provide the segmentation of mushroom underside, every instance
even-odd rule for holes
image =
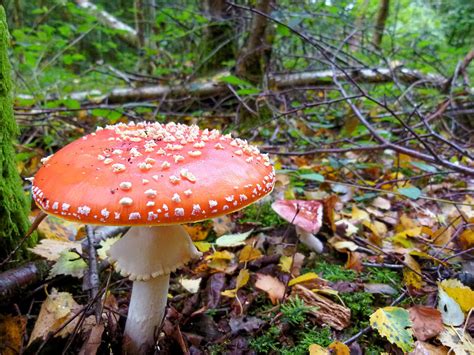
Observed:
[[[110,261],[114,264],[116,270],[134,282],[124,336],[124,353],[135,354],[146,353],[152,349],[155,343],[156,333],[164,317],[169,285],[169,274],[185,264],[192,259],[202,255],[197,251],[185,229],[180,225],[171,225],[173,226],[132,227],[122,238],[112,245],[108,252]]]

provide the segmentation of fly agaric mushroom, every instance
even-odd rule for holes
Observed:
[[[200,255],[181,224],[212,218],[238,210],[254,202],[271,192],[274,186],[275,174],[268,158],[244,140],[221,134],[216,130],[201,130],[196,126],[171,123],[165,124],[143,122],[108,126],[73,142],[46,159],[34,178],[32,190],[33,198],[44,212],[69,220],[102,225],[127,225],[133,227],[109,249],[109,256],[117,271],[134,281],[125,332],[125,351],[129,353],[145,353],[155,345],[155,334],[163,319],[168,291],[170,273],[190,260]]]
[[[323,249],[323,244],[315,235],[320,229],[322,225],[322,217],[323,207],[321,202],[312,200],[308,201],[302,200],[280,200],[272,203],[272,209],[281,217],[287,221],[295,225],[297,234],[301,242],[309,248],[317,253],[321,253]]]

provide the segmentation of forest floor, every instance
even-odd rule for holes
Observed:
[[[474,318],[469,310],[474,306],[473,276],[474,214],[473,182],[400,154],[385,151],[374,160],[373,153],[348,153],[339,159],[312,155],[293,157],[271,155],[277,174],[277,183],[271,195],[257,203],[231,215],[186,226],[203,257],[172,274],[167,314],[158,339],[158,346],[162,353],[221,354],[281,353],[286,354],[350,354],[378,354],[382,353],[445,354],[451,349],[457,354],[473,353]],[[0,319],[0,343],[4,354],[25,353],[67,353],[100,354],[119,353],[131,290],[131,282],[117,274],[107,262],[105,251],[119,236],[115,235],[101,242],[98,252],[100,283],[99,296],[94,300],[83,289],[83,278],[90,270],[80,245],[86,233],[85,226],[48,216],[39,226],[41,241],[33,250],[32,260],[39,256],[46,258],[50,267],[49,276],[3,307]],[[293,225],[280,218],[272,208],[272,203],[285,199],[319,201],[323,210],[322,226],[317,235],[322,247],[310,249],[299,241]],[[22,163],[21,170],[31,172],[38,167],[40,152]],[[102,320],[97,324],[93,314],[98,303]]]

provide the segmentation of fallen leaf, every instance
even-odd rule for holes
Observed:
[[[276,304],[283,299],[285,292],[285,285],[275,277],[265,274],[257,273],[256,276],[257,279],[255,283],[255,287],[267,293],[272,303],[272,304]]]
[[[74,249],[81,253],[82,253],[82,248],[80,243],[72,241],[59,239],[43,239],[33,248],[28,249],[34,253],[50,261],[57,261],[60,257],[62,252]]]
[[[237,291],[248,283],[250,276],[248,269],[241,269],[236,279],[236,285],[234,289],[232,289],[226,290],[221,292],[222,295],[233,298],[237,296]]]
[[[202,278],[194,279],[187,279],[183,277],[180,277],[178,281],[182,287],[188,291],[188,292],[193,293],[193,294],[198,292],[200,287],[200,285]]]
[[[391,206],[391,205],[390,201],[382,197],[378,196],[372,202],[372,204],[373,206],[383,210],[390,210]]]
[[[259,250],[249,245],[246,245],[241,251],[239,255],[239,262],[248,262],[259,258],[263,255],[262,254]]]
[[[59,275],[69,275],[74,277],[81,278],[84,276],[84,272],[87,270],[87,264],[77,253],[70,251],[65,250],[61,253],[59,258],[56,262],[52,267],[50,271],[49,277],[52,278]]]
[[[458,303],[463,311],[467,312],[474,308],[474,291],[470,288],[462,284],[459,280],[455,279],[447,279],[442,281],[440,285],[447,294]]]
[[[81,224],[69,221],[50,215],[46,219],[42,221],[38,227],[38,231],[40,235],[47,239],[52,239],[68,241],[74,241],[80,232]]]
[[[417,261],[410,255],[406,253],[404,260],[409,267],[403,267],[403,278],[406,285],[412,287],[416,289],[420,289],[423,286],[421,274],[421,269]]]
[[[474,354],[474,339],[470,336],[468,332],[464,332],[462,328],[445,327],[444,331],[439,334],[438,338],[441,343],[449,348],[457,355],[470,355]]]
[[[338,355],[350,355],[350,350],[348,346],[343,343],[339,341],[335,341],[329,345],[328,350],[329,350],[331,354]]]
[[[447,350],[444,346],[438,347],[422,341],[417,341],[416,340],[414,350],[407,354],[410,355],[448,355],[448,351]]]
[[[442,320],[441,313],[437,309],[420,305],[417,305],[410,308],[409,309],[410,320],[412,321],[413,325],[412,329],[415,337],[419,340],[424,341],[432,338],[438,335],[444,328]]]
[[[321,346],[317,344],[311,344],[308,349],[309,353],[309,355],[327,355],[329,354],[327,350]]]
[[[241,316],[230,318],[229,325],[233,334],[236,334],[243,330],[244,331],[251,334],[265,324],[263,320],[254,316]]]
[[[183,226],[189,235],[193,242],[194,241],[201,241],[206,239],[209,233],[210,227],[202,223],[195,223],[193,224],[183,224]]]
[[[231,221],[233,220],[227,215],[225,215],[220,217],[212,219],[213,227],[214,231],[218,237],[229,233],[233,230],[235,229],[235,223]]]
[[[443,323],[447,325],[458,326],[464,323],[465,316],[461,308],[458,303],[445,292],[439,284],[438,291],[438,310],[441,312]]]
[[[220,247],[233,247],[245,244],[245,240],[249,237],[253,230],[243,233],[231,234],[227,234],[220,237],[216,239],[215,244]]]
[[[101,324],[94,325],[90,331],[86,341],[84,343],[80,351],[79,350],[79,355],[93,355],[97,354],[97,352],[100,346],[102,341],[102,337],[105,327],[103,323],[99,323]]]
[[[285,272],[289,273],[290,271],[293,260],[293,257],[289,256],[282,255],[280,258],[279,262],[279,266],[282,271]]]
[[[204,242],[200,241],[201,242],[193,242],[193,243],[200,252],[204,253],[210,250],[212,245],[212,244],[208,242]]]
[[[384,294],[393,295],[397,294],[398,291],[389,285],[385,284],[364,284],[364,292],[375,294]]]
[[[121,236],[117,236],[115,237],[107,238],[103,240],[99,243],[100,248],[98,250],[97,248],[97,253],[98,257],[102,260],[106,260],[108,258],[108,254],[107,253],[111,246],[117,241],[121,238]]]
[[[461,246],[463,250],[469,249],[470,248],[474,246],[474,230],[470,228],[471,229],[467,229],[462,232],[459,237],[459,243]]]
[[[319,277],[316,273],[312,272],[308,272],[293,279],[288,282],[288,286],[293,286],[293,285],[301,283],[319,278]]]
[[[22,341],[25,333],[26,327],[27,318],[24,316],[0,315],[0,354],[5,355],[13,355],[20,354],[22,349]]]
[[[82,308],[73,298],[71,294],[67,292],[58,292],[54,287],[43,303],[39,314],[31,334],[29,344],[30,344],[37,339],[46,339],[49,333],[53,333],[58,332],[54,335],[64,337],[73,332],[79,321],[79,317],[75,317]],[[95,316],[90,316],[92,320]]]
[[[361,209],[360,210],[357,206],[353,205],[352,207],[351,218],[351,222],[355,223],[360,222],[366,221],[370,222],[370,218],[369,214],[365,211]]]
[[[412,335],[412,331],[409,327],[413,326],[410,320],[408,311],[399,307],[383,307],[385,308],[380,308],[370,316],[370,324],[372,328],[377,330],[379,334],[387,338],[390,343],[395,344],[403,350],[407,352],[412,350],[414,346]]]

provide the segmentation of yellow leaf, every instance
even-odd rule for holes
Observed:
[[[310,355],[328,355],[329,353],[328,351],[321,346],[317,344],[311,344],[308,349]]]
[[[383,223],[378,221],[374,221],[373,223],[369,221],[363,221],[363,225],[369,229],[376,237],[384,237],[387,232],[387,226]]]
[[[279,266],[282,271],[285,272],[289,273],[291,268],[293,258],[290,256],[286,256],[282,255],[280,258],[279,262]]]
[[[446,279],[441,282],[441,286],[445,292],[459,304],[461,308],[464,312],[468,312],[472,308],[474,308],[474,292],[471,288],[464,285],[459,280],[453,279]]]
[[[221,292],[222,295],[233,298],[237,296],[237,291],[248,283],[250,276],[249,271],[246,269],[241,269],[236,279],[236,287],[233,289],[226,290]]]
[[[351,215],[351,219],[354,221],[369,221],[370,223],[370,218],[368,213],[365,211],[358,208],[354,205],[353,204]]]
[[[350,350],[348,346],[343,343],[338,341],[335,341],[329,345],[328,350],[332,351],[331,352],[331,354],[338,355],[350,355]]]
[[[239,257],[239,262],[246,262],[251,261],[257,259],[263,255],[260,251],[261,250],[256,249],[249,245],[246,245],[241,251]]]
[[[317,274],[313,272],[308,272],[289,281],[288,286],[292,286],[296,284],[319,278]]]
[[[413,346],[412,329],[410,328],[412,324],[409,318],[409,312],[403,308],[397,307],[383,307],[385,308],[380,308],[370,316],[370,323],[371,327],[377,330],[379,334],[387,338],[390,342],[395,344],[406,352],[412,351]]]
[[[75,250],[79,253],[82,253],[82,247],[80,243],[67,240],[57,239],[43,239],[33,248],[28,249],[34,253],[43,257],[50,261],[57,261],[60,257],[63,252],[70,250]]]
[[[226,260],[232,260],[234,256],[234,254],[228,251],[224,250],[225,251],[217,251],[214,253],[206,257],[206,260],[219,260],[217,259]]]
[[[354,251],[358,249],[358,247],[354,242],[350,241],[339,241],[332,244],[332,245],[337,251],[342,252],[350,251]]]
[[[27,319],[26,316],[22,316],[0,315],[0,353],[3,355],[14,355],[22,353],[22,344],[24,335],[26,328],[26,323]]]
[[[404,267],[403,272],[403,277],[406,285],[412,287],[419,290],[422,286],[421,269],[417,261],[410,255],[406,253],[404,262],[410,267]]]
[[[201,241],[206,239],[208,235],[209,231],[209,227],[201,223],[194,223],[196,224],[188,225],[184,224],[183,226],[193,241]]]
[[[204,242],[200,241],[198,242],[193,242],[193,243],[199,251],[204,253],[205,252],[209,251],[211,247],[211,243],[207,242]]]
[[[474,246],[474,230],[472,229],[466,229],[460,234],[459,241],[461,245],[464,250],[468,249]]]

